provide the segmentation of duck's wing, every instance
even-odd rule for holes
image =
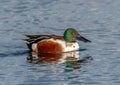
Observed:
[[[47,36],[45,35],[24,35],[30,39],[33,39],[38,38],[42,36]]]
[[[25,42],[26,40],[27,44],[29,44],[36,43],[40,41],[45,39],[49,39],[50,37],[46,35],[25,35],[29,38],[28,39],[24,39]]]
[[[63,36],[49,35],[25,35],[29,38],[23,40],[25,41],[27,45],[31,52],[32,50],[32,44],[38,43],[39,42],[43,40],[56,39],[57,39],[61,40],[59,39],[63,40],[64,39]]]
[[[43,40],[47,39],[51,39],[51,38],[55,39],[59,39],[63,40],[63,36],[51,35],[25,35],[29,38],[27,39],[23,39],[28,43],[36,43]]]
[[[42,36],[44,35],[25,35],[29,38],[25,39],[23,39],[26,43],[28,47],[30,50],[31,52],[32,50],[32,44],[39,42],[45,39],[50,39],[50,37],[48,36],[44,36],[46,35]]]

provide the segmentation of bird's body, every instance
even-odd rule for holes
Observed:
[[[25,35],[29,38],[27,39],[25,39],[27,45],[31,52],[32,51],[36,53],[36,54],[43,53],[58,53],[67,52],[79,50],[79,44],[75,41],[78,40],[76,39],[81,40],[85,42],[90,42],[92,41],[88,40],[80,35],[76,30],[72,28],[69,28],[64,32],[64,36],[52,35]]]

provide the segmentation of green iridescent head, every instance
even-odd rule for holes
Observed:
[[[75,42],[77,39],[85,42],[90,42],[92,41],[88,40],[80,35],[74,28],[69,28],[65,30],[64,34],[64,38],[66,42]]]

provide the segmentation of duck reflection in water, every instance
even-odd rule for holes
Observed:
[[[91,56],[87,56],[82,59],[79,59],[80,57],[79,51],[71,51],[73,52],[59,53],[55,54],[57,53],[53,54],[55,53],[41,53],[38,55],[37,56],[34,52],[30,52],[28,58],[27,56],[27,60],[29,63],[40,64],[45,63],[49,63],[54,62],[60,64],[60,63],[64,63],[66,66],[65,71],[69,72],[70,71],[75,70],[73,69],[78,69],[82,66],[79,64],[81,64],[87,61],[92,59],[92,57]]]
[[[77,61],[79,58],[79,51],[71,51],[73,52],[59,53],[54,53],[56,54],[52,53],[41,53],[37,55],[33,52],[29,53],[29,56],[27,58],[28,62],[33,63],[38,63],[36,64],[40,63],[51,62],[64,63],[65,63],[68,58],[73,58]]]

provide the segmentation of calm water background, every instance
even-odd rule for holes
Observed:
[[[0,0],[0,85],[120,85],[120,0]],[[83,58],[86,56],[92,56],[93,60],[81,65],[81,68],[69,72],[65,72],[65,64],[47,63],[40,64],[36,64],[28,63],[26,59],[28,55],[27,54],[27,48],[25,43],[21,40],[25,38],[24,34],[55,34],[62,35],[65,29],[71,27],[76,28],[81,34],[86,37],[93,42],[88,44],[80,42],[79,43],[82,49],[88,49],[80,52],[80,57]]]

